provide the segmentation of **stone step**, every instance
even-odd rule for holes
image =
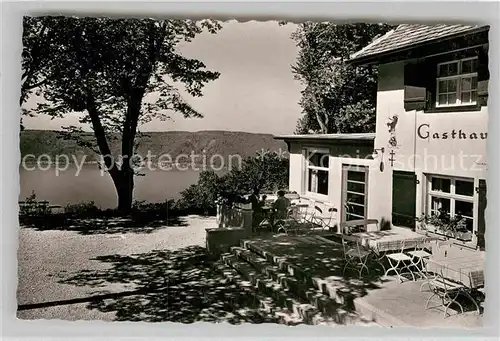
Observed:
[[[355,297],[342,283],[343,279],[340,277],[330,276],[327,280],[320,278],[313,277],[311,274],[283,258],[275,256],[268,252],[252,241],[244,240],[241,243],[243,247],[257,254],[261,257],[266,259],[270,263],[278,267],[282,271],[294,277],[299,281],[318,290],[323,294],[330,297],[338,304],[342,306],[346,306],[348,310],[354,309],[354,305],[353,301]],[[362,285],[361,281],[358,285]]]
[[[291,294],[290,290],[280,284],[269,279],[262,273],[247,262],[232,254],[223,254],[222,258],[225,263],[233,268],[246,278],[264,295],[272,298],[277,305],[286,308],[294,315],[299,317],[307,324],[312,324],[314,316],[321,313],[313,306],[309,304],[300,302]]]
[[[253,295],[259,303],[258,313],[265,319],[266,317],[273,316],[278,324],[283,324],[291,326],[303,323],[302,319],[286,309],[279,306],[276,303],[271,297],[264,296],[257,292],[255,288],[250,281],[246,280],[242,275],[233,268],[226,264],[222,260],[216,263],[215,268],[219,271],[224,274],[228,281],[238,285],[244,294]]]
[[[301,282],[294,277],[280,270],[278,266],[272,264],[272,263],[261,257],[257,254],[247,249],[239,247],[232,247],[231,249],[232,253],[250,264],[259,271],[267,276],[267,278],[272,280],[280,284],[284,287],[289,290],[295,295],[302,299],[308,299],[303,293],[310,288],[305,283]]]
[[[359,313],[364,315],[372,321],[375,321],[378,326],[389,327],[389,328],[398,327],[411,327],[411,325],[401,320],[397,317],[391,315],[387,313],[367,302],[364,298],[361,297],[354,300],[354,304],[356,309]]]
[[[318,309],[323,315],[327,316],[333,321],[339,324],[350,324],[359,321],[359,316],[353,312],[349,311],[339,304],[333,299],[294,277],[280,270],[279,267],[270,263],[252,251],[239,247],[232,247],[232,253],[241,258],[262,272],[270,279],[286,288],[296,297],[307,302]]]

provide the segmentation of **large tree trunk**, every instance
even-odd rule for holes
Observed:
[[[122,133],[122,154],[123,162],[119,174],[118,181],[115,181],[118,197],[118,210],[121,215],[128,215],[131,211],[133,200],[134,178],[134,169],[131,161],[134,155],[134,144],[137,128],[138,119],[140,112],[143,93],[133,93],[135,94],[128,99],[127,107],[127,111]]]
[[[120,174],[119,178],[114,182],[116,188],[118,199],[118,212],[122,215],[127,215],[131,213],[131,211],[133,200],[134,178],[133,170],[129,169],[124,169],[118,174]]]
[[[159,50],[158,48],[163,40],[166,29],[157,42],[155,39],[155,25],[151,22],[150,48],[148,52],[150,53],[150,59],[141,67],[141,71],[138,78],[132,83],[130,79],[124,78],[124,85],[128,92],[127,101],[127,109],[123,125],[121,153],[123,162],[119,169],[116,165],[105,159],[105,164],[109,171],[115,186],[118,198],[118,211],[120,215],[127,215],[131,213],[133,200],[134,178],[134,170],[131,163],[131,158],[133,158],[134,147],[134,143],[137,131],[139,117],[141,112],[141,106],[147,84],[151,75],[153,66],[157,59]],[[98,110],[90,89],[87,89],[87,109],[90,116],[101,155],[112,155],[105,135],[105,131],[100,120]]]
[[[88,90],[87,109],[91,119],[94,130],[94,134],[101,154],[104,158],[104,165],[107,169],[114,183],[118,198],[118,210],[121,215],[128,215],[131,211],[133,199],[134,178],[134,174],[133,170],[130,166],[129,158],[131,158],[133,141],[135,135],[126,130],[122,143],[122,151],[123,161],[120,169],[114,160],[110,157],[112,154],[107,141],[104,129],[99,118],[99,114],[90,90]]]

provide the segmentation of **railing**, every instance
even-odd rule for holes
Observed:
[[[217,225],[219,228],[238,227],[243,227],[245,220],[245,215],[250,215],[251,218],[252,211],[250,208],[246,208],[245,205],[240,205],[236,204],[232,205],[224,204],[217,204]]]
[[[41,215],[51,213],[52,209],[61,208],[61,205],[52,205],[47,201],[40,201],[29,200],[25,201],[18,201],[19,209],[19,216],[26,216]]]

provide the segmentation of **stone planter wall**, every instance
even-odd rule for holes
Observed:
[[[238,246],[241,240],[250,236],[252,232],[252,225],[253,211],[245,206],[235,207],[230,208],[223,205],[217,205],[217,224],[215,227],[206,229],[206,246],[209,253],[217,258],[222,253],[228,252],[232,246]]]
[[[211,256],[215,257],[219,257],[223,253],[229,252],[231,247],[239,245],[241,240],[249,236],[246,230],[242,228],[207,228],[206,231],[206,247]]]

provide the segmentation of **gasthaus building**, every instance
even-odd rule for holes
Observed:
[[[358,219],[378,219],[380,228],[390,222],[393,226],[416,228],[415,218],[423,214],[430,215],[440,210],[452,216],[459,215],[465,218],[467,233],[462,233],[456,242],[474,248],[484,248],[487,158],[486,147],[488,120],[488,27],[459,25],[409,25],[400,26],[377,39],[351,57],[349,62],[355,66],[378,66],[378,86],[376,110],[376,133],[358,134],[326,134],[277,136],[288,144],[290,155],[290,172],[289,189],[318,202],[328,202],[338,208],[337,222]]]

